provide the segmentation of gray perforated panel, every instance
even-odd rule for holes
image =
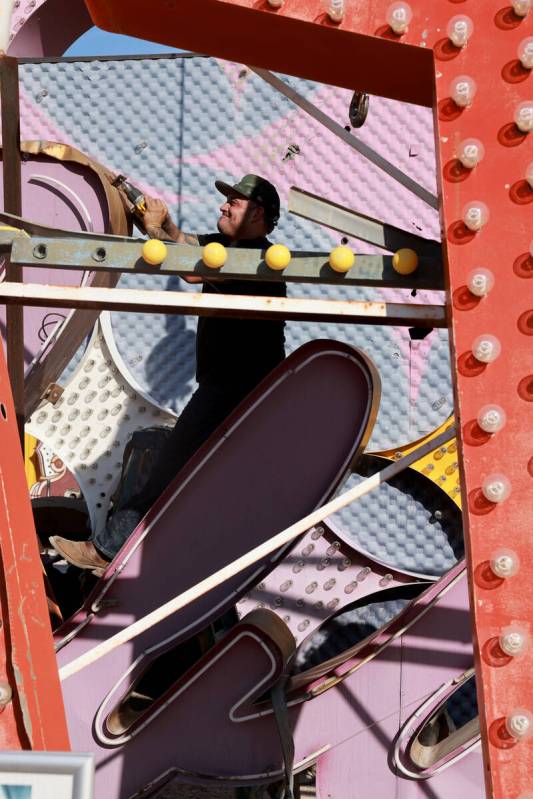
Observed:
[[[441,575],[453,566],[464,554],[461,513],[455,503],[436,485],[419,473],[408,469],[348,506],[333,516],[339,535],[378,559],[398,568],[430,575]],[[387,461],[366,455],[358,465],[358,473],[351,476],[340,491],[346,490],[382,468]]]

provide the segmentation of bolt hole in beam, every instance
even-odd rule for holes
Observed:
[[[0,403],[0,416],[5,422],[7,419],[7,412],[4,404],[2,403]]]
[[[42,260],[47,257],[47,246],[42,243],[36,245],[33,249],[33,254],[36,259]]]
[[[107,256],[107,252],[105,248],[103,247],[97,247],[92,254],[92,258],[97,262],[101,262],[105,261]]]

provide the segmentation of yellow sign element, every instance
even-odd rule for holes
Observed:
[[[39,441],[34,437],[27,433],[25,433],[25,443],[24,447],[25,461],[24,459],[25,471],[27,484],[29,489],[39,480],[39,472],[37,458],[35,451]]]
[[[414,463],[410,468],[414,469],[434,482],[461,508],[461,495],[459,469],[459,464],[456,439],[452,439],[446,444],[434,450]],[[371,453],[394,460],[398,460],[453,426],[455,420],[451,417],[439,427],[423,438],[395,449]]]

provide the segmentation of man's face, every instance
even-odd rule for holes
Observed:
[[[235,193],[229,193],[224,202],[220,207],[221,215],[217,223],[218,231],[233,240],[245,238],[252,232],[251,227],[255,225],[262,215],[262,209],[257,206],[254,202]]]

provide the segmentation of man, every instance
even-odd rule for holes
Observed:
[[[180,416],[166,441],[145,487],[123,507],[109,518],[105,527],[88,542],[76,542],[54,535],[49,540],[59,554],[72,564],[101,574],[153,503],[193,454],[241,401],[284,357],[284,322],[210,317],[199,317],[196,344],[196,378],[199,386]],[[147,197],[143,222],[149,237],[203,246],[215,240],[226,246],[265,249],[271,245],[267,237],[279,220],[280,204],[278,193],[273,185],[263,178],[250,174],[232,186],[217,180],[215,186],[225,197],[217,224],[219,233],[194,236],[183,233],[170,219],[166,205],[160,200]],[[203,293],[243,294],[285,297],[285,283],[236,280],[191,276],[185,279],[192,283],[203,283]]]

